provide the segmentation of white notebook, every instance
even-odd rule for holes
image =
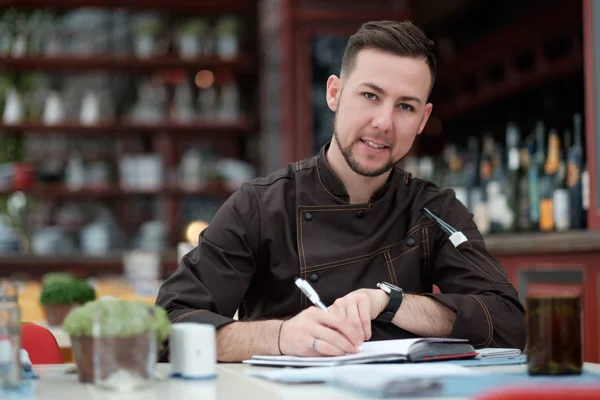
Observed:
[[[514,348],[485,348],[477,350],[478,354],[477,358],[483,359],[506,358],[511,357],[515,357],[521,355],[521,350]]]
[[[466,339],[432,338],[417,338],[415,339],[405,339],[365,342],[360,347],[359,353],[340,356],[307,357],[291,356],[272,356],[254,355],[251,359],[242,361],[244,363],[258,365],[308,367],[321,366],[331,366],[377,362],[408,361],[413,352],[425,353],[429,357],[434,358],[443,354],[445,358],[464,358],[475,357],[477,353],[471,348]],[[458,352],[452,354],[453,345],[463,345],[458,348]],[[443,352],[445,343],[449,352]],[[434,345],[427,349],[428,344]],[[443,344],[441,350],[439,344]]]

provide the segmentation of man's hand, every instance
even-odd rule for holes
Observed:
[[[313,306],[303,311],[289,320],[284,321],[279,336],[279,348],[282,354],[301,356],[335,356],[358,352],[357,347],[364,342],[362,332],[358,330],[345,318],[335,313],[322,310]]]
[[[345,318],[361,333],[363,340],[369,340],[372,334],[371,329],[371,321],[375,319],[385,308],[389,301],[389,296],[383,290],[377,289],[360,289],[350,293],[343,297],[336,300],[328,309],[333,313],[339,315]]]

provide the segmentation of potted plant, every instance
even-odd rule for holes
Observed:
[[[99,368],[99,375],[106,380],[116,366],[144,379],[148,379],[155,364],[160,344],[164,342],[169,336],[171,325],[163,308],[136,301],[128,301],[117,299],[100,299],[86,304],[71,311],[64,322],[63,328],[70,336],[72,348],[80,382],[92,384],[95,380],[95,368]],[[155,342],[152,338],[150,332],[155,332]]]
[[[63,322],[67,314],[74,308],[87,302],[95,300],[96,296],[95,289],[84,280],[77,279],[73,278],[68,275],[57,275],[51,276],[47,276],[43,284],[40,296],[40,302],[44,310],[48,324],[51,326],[60,326]]]

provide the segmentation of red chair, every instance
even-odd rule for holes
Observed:
[[[22,323],[21,328],[22,348],[27,351],[32,364],[63,364],[63,359],[58,344],[53,334],[47,328],[31,323]]]

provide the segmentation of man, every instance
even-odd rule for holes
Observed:
[[[335,116],[333,139],[317,156],[290,165],[263,178],[246,183],[225,202],[199,240],[198,247],[184,257],[179,268],[161,287],[156,304],[165,307],[172,322],[194,321],[217,326],[217,352],[219,361],[241,361],[255,354],[315,356],[354,353],[363,341],[426,336],[467,338],[477,347],[524,347],[524,311],[516,292],[499,263],[489,254],[468,210],[455,198],[452,190],[440,190],[431,184],[415,178],[394,165],[407,154],[416,136],[422,132],[433,107],[427,100],[435,78],[435,62],[430,42],[420,29],[407,22],[382,21],[366,23],[350,38],[342,63],[340,77],[332,76],[327,80],[326,99]],[[425,207],[464,234],[468,240],[455,247],[443,230],[423,213]],[[314,307],[294,285],[295,276],[307,279],[331,312]],[[394,284],[386,292],[376,285],[385,282]],[[438,285],[442,293],[432,293],[432,284]],[[239,307],[240,322],[231,318]]]

